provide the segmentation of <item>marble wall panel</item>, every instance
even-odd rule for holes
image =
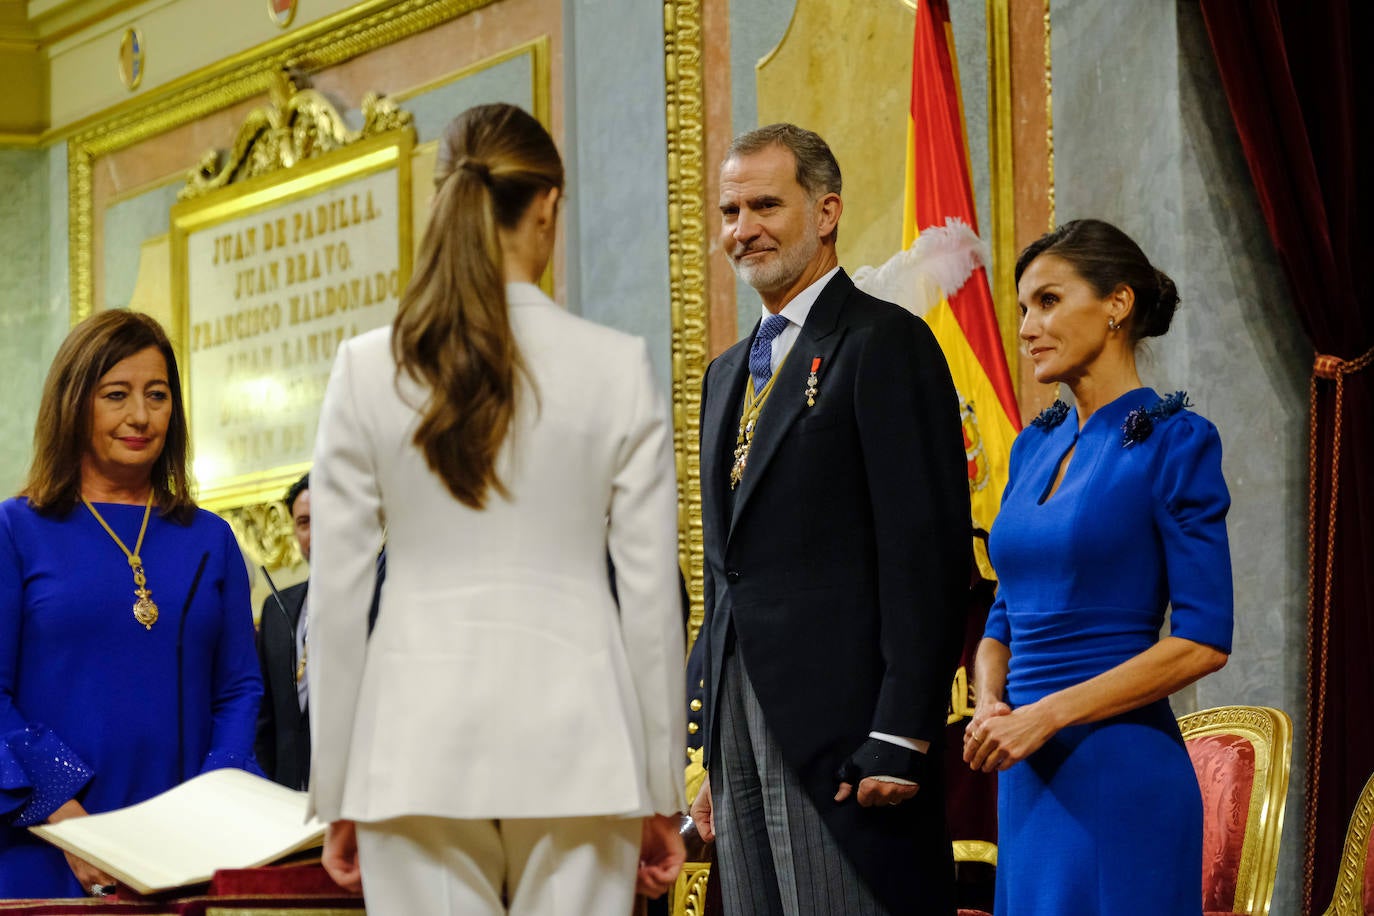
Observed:
[[[668,253],[666,102],[662,5],[631,0],[599,3],[564,1],[566,105],[564,153],[569,172],[569,192],[564,227],[568,240],[567,301],[570,308],[591,319],[646,338],[663,391],[671,386],[671,336]]]
[[[1052,5],[1052,41],[1055,149],[1056,218],[1059,224],[1076,218],[1097,217],[1113,222],[1132,235],[1154,262],[1168,272],[1181,262],[1183,244],[1178,232],[1182,188],[1179,167],[1180,128],[1173,14],[1171,5],[1156,3],[1103,4],[1094,0],[1057,0]]]
[[[413,115],[417,145],[438,141],[449,122],[458,114],[474,105],[498,102],[504,102],[530,109],[535,90],[530,53],[523,53],[467,74],[461,78],[415,94],[405,93],[399,104]],[[348,112],[346,118],[355,129],[361,126],[362,110],[354,108]]]
[[[1196,4],[1104,4],[1082,0],[1056,0],[1052,7],[1057,217],[1061,220],[1097,215],[1120,224],[1177,283],[1183,300],[1169,335],[1149,343],[1150,357],[1141,364],[1143,380],[1161,390],[1187,389],[1200,412],[1218,425],[1224,448],[1223,468],[1233,499],[1228,523],[1237,601],[1233,653],[1227,667],[1174,698],[1176,712],[1230,704],[1270,705],[1286,710],[1295,720],[1294,767],[1272,912],[1297,912],[1301,857],[1305,592],[1306,378],[1311,352],[1302,335],[1262,219]]]
[[[44,292],[48,307],[46,338],[33,342],[44,352],[45,362],[54,354],[70,327],[70,275],[68,267],[68,227],[69,223],[68,170],[67,147],[63,144],[56,144],[47,151],[48,166],[47,221],[49,231],[46,284]]]
[[[956,63],[960,84],[974,193],[975,209],[980,235],[991,243],[991,224],[989,138],[987,7],[986,0],[950,0],[949,5],[956,52]]]
[[[132,298],[139,273],[141,245],[150,238],[169,232],[169,210],[176,202],[178,192],[184,185],[184,180],[178,176],[168,182],[119,201],[106,209],[103,220],[103,270],[105,306],[109,308],[127,308]],[[170,273],[167,285],[162,288],[170,289]]]
[[[50,337],[51,307],[46,295],[51,230],[47,222],[50,162],[45,151],[0,150],[0,187],[6,188],[4,208],[0,208],[0,247],[6,254],[0,261],[0,376],[8,409],[0,412],[0,497],[9,497],[21,486],[28,464],[37,406],[51,353],[46,346],[35,346],[35,340],[46,342]]]
[[[1256,198],[1197,5],[1178,3],[1178,59],[1183,141],[1183,225],[1189,253],[1187,282],[1199,290],[1186,325],[1200,392],[1226,422],[1224,467],[1233,498],[1230,522],[1238,609],[1234,663],[1198,685],[1198,702],[1203,708],[1237,702],[1268,705],[1286,710],[1295,720],[1295,756],[1272,913],[1298,912],[1301,887],[1305,726],[1307,376],[1313,354],[1301,328]]]

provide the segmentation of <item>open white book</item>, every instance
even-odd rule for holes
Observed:
[[[203,774],[146,801],[116,811],[65,820],[58,824],[31,827],[32,832],[96,866],[139,893],[148,894],[208,881],[217,869],[256,867],[321,844],[326,826],[316,819],[306,820],[307,793],[294,791],[240,769],[218,769]]]

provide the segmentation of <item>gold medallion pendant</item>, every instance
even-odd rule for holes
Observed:
[[[132,552],[122,541],[90,502],[82,495],[81,500],[100,525],[126,556],[133,575],[136,599],[132,607],[133,614],[137,622],[149,630],[159,617],[159,609],[151,599],[151,592],[146,586],[146,578],[139,553],[143,545],[153,502],[153,494],[150,490],[137,540]]]
[[[136,589],[137,598],[132,607],[133,613],[137,621],[149,630],[159,617],[159,610],[157,606],[151,599],[151,593],[148,589],[141,587]],[[141,565],[136,572],[136,576],[142,577]]]

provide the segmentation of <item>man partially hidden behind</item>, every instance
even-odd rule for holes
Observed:
[[[305,606],[309,582],[302,582],[268,595],[261,610],[257,646],[264,684],[264,692],[258,717],[255,750],[259,765],[275,781],[292,789],[305,790],[310,770],[310,737],[305,670],[308,660]],[[310,557],[310,500],[308,472],[289,488],[284,499],[302,555],[308,564]]]
[[[708,779],[691,810],[703,837],[716,836],[725,912],[734,916],[814,914],[953,914],[953,866],[938,762],[953,670],[962,633],[970,544],[966,461],[956,395],[947,365],[928,326],[901,308],[859,292],[838,264],[835,245],[842,208],[840,169],[826,143],[811,131],[781,123],[743,134],[732,143],[721,171],[722,246],[737,274],[760,294],[762,319],[754,332],[711,363],[703,386],[701,470],[705,559],[705,724]]]

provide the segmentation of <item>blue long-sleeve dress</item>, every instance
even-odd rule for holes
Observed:
[[[1185,408],[1182,394],[1162,398],[1150,389],[1136,389],[1094,412],[1080,430],[1076,412],[1057,404],[1021,433],[1012,450],[1009,481],[989,547],[1001,584],[984,634],[1011,647],[1005,699],[1014,709],[1091,678],[1150,648],[1158,640],[1168,606],[1170,633],[1229,652],[1232,632],[1232,580],[1225,521],[1230,499],[1221,471],[1221,444],[1213,424]],[[1034,754],[999,777],[999,855],[995,911],[997,916],[1198,915],[1201,910],[1202,807],[1198,783],[1167,699],[1119,716],[1062,730]],[[1072,446],[1074,451],[1058,490],[1048,495],[1061,460]]]
[[[0,898],[82,896],[84,892],[58,849],[34,837],[25,827],[41,822],[74,796],[93,814],[140,802],[204,771],[226,766],[257,770],[252,755],[255,719],[262,687],[255,649],[247,571],[228,524],[209,512],[198,511],[188,526],[162,518],[154,508],[141,552],[149,588],[161,614],[149,631],[133,617],[134,585],[127,558],[83,505],[62,517],[39,516],[22,497],[0,503]],[[97,504],[97,509],[127,546],[136,544],[144,506]],[[202,555],[206,565],[186,616],[180,655],[184,721],[178,726],[178,622]]]

